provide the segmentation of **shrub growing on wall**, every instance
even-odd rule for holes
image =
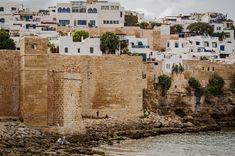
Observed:
[[[189,86],[194,90],[195,95],[198,99],[197,103],[198,102],[199,102],[201,98],[201,97],[203,94],[203,89],[200,83],[200,81],[193,77],[191,77],[188,81]]]
[[[201,88],[201,84],[200,83],[196,78],[193,77],[189,79],[188,82],[189,86],[195,90],[199,90]]]
[[[158,81],[157,86],[160,88],[162,96],[165,96],[168,90],[170,89],[172,81],[170,77],[166,75],[162,75],[158,77]]]
[[[89,37],[89,33],[86,31],[80,30],[82,31],[77,31],[73,33],[73,42],[81,42],[83,37],[84,40],[85,39]]]
[[[225,83],[223,78],[217,74],[215,74],[209,79],[209,83],[206,88],[207,93],[212,94],[210,95],[218,96],[222,94],[223,92],[223,88]]]
[[[175,64],[173,64],[172,71],[172,73],[177,73],[175,74],[182,73],[184,72],[184,69],[182,65],[181,64],[180,62],[179,65]]]

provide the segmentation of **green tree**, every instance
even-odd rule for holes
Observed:
[[[125,15],[125,26],[136,26],[138,22],[138,17],[133,15],[134,14],[129,14],[131,15]]]
[[[198,35],[207,35],[207,34],[211,35],[213,34],[213,30],[214,30],[212,26],[211,25],[207,23],[197,22],[198,23],[193,23],[188,26],[187,28],[190,32],[195,34]]]
[[[77,31],[73,33],[73,42],[81,42],[83,37],[84,40],[85,39],[89,37],[89,33],[86,31],[80,30],[82,31]]]
[[[182,33],[184,29],[182,25],[178,24],[175,25],[170,27],[170,31],[172,35],[173,34]]]
[[[223,88],[225,83],[223,78],[218,75],[219,74],[215,74],[209,79],[209,83],[206,88],[207,93],[212,94],[210,95],[218,96],[222,94],[223,92]]]
[[[192,77],[188,80],[188,82],[189,86],[195,90],[199,90],[201,88],[201,84],[200,83],[196,78]]]
[[[4,49],[15,50],[16,48],[14,40],[10,38],[10,37],[9,33],[3,30],[0,30],[0,49]]]
[[[149,23],[145,22],[141,22],[139,25],[141,29],[147,29],[149,27]]]
[[[150,21],[149,24],[150,24],[152,29],[156,26],[158,27],[161,26],[161,23],[156,22],[154,21]]]
[[[116,54],[116,50],[119,50],[120,42],[119,37],[113,33],[111,32],[108,32],[104,33],[101,37],[101,41],[100,48],[104,55],[105,54]]]
[[[162,75],[158,77],[158,82],[157,86],[160,87],[161,91],[161,95],[164,96],[165,96],[168,90],[170,89],[172,81],[170,77],[166,75]]]
[[[172,71],[172,73],[177,73],[175,74],[182,73],[184,72],[184,68],[180,62],[178,66],[178,64],[173,64]]]

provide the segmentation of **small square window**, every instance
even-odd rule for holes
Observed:
[[[94,48],[92,47],[90,47],[90,53],[93,54],[94,52]]]

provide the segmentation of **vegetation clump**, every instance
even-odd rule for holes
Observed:
[[[0,49],[2,49],[15,50],[16,48],[16,46],[14,40],[10,38],[10,36],[8,32],[4,30],[0,30]]]
[[[217,74],[215,74],[209,79],[209,83],[206,88],[207,93],[211,95],[216,96],[222,95],[223,91],[223,88],[225,83],[223,78]]]
[[[170,29],[171,34],[177,34],[182,33],[184,29],[182,25],[178,24],[171,26]]]
[[[120,42],[120,41],[119,37],[115,34],[111,32],[108,32],[104,33],[101,37],[101,41],[100,48],[103,54],[116,54],[116,51],[119,50]]]
[[[162,75],[158,77],[158,83],[156,84],[158,88],[159,87],[161,91],[161,95],[164,96],[165,96],[167,92],[170,88],[171,87],[172,81],[171,77],[170,77],[166,75]]]
[[[89,33],[86,31],[80,30],[82,31],[78,31],[74,32],[72,36],[73,36],[73,42],[81,42],[83,38],[84,39],[85,39],[89,37]]]
[[[211,25],[207,23],[197,22],[198,23],[194,23],[190,24],[187,28],[190,32],[195,34],[196,35],[212,35],[214,30],[212,26]]]
[[[172,73],[177,73],[175,74],[183,73],[184,72],[184,68],[180,62],[178,66],[178,64],[173,64],[172,71]]]

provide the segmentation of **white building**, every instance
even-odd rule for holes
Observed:
[[[69,3],[57,3],[57,21],[61,26],[80,27],[123,27],[124,25],[124,8],[120,6],[120,3],[109,2],[105,1],[93,1],[88,3],[83,1],[72,1]]]
[[[135,54],[137,54],[142,55],[144,60],[146,60],[153,59],[154,57],[154,52],[151,51],[149,46],[147,38],[137,38],[134,36],[124,36],[124,40],[128,43],[128,48],[130,53]]]
[[[161,19],[161,23],[166,24],[170,24],[171,26],[179,24],[184,26],[186,27],[190,24],[197,22],[195,18],[193,16],[189,15],[183,15],[181,14],[177,16],[167,16]]]
[[[100,38],[87,38],[83,40],[80,42],[73,42],[73,38],[70,34],[69,36],[63,36],[59,37],[59,54],[64,55],[79,55],[96,56],[102,56],[102,53],[100,49]]]

